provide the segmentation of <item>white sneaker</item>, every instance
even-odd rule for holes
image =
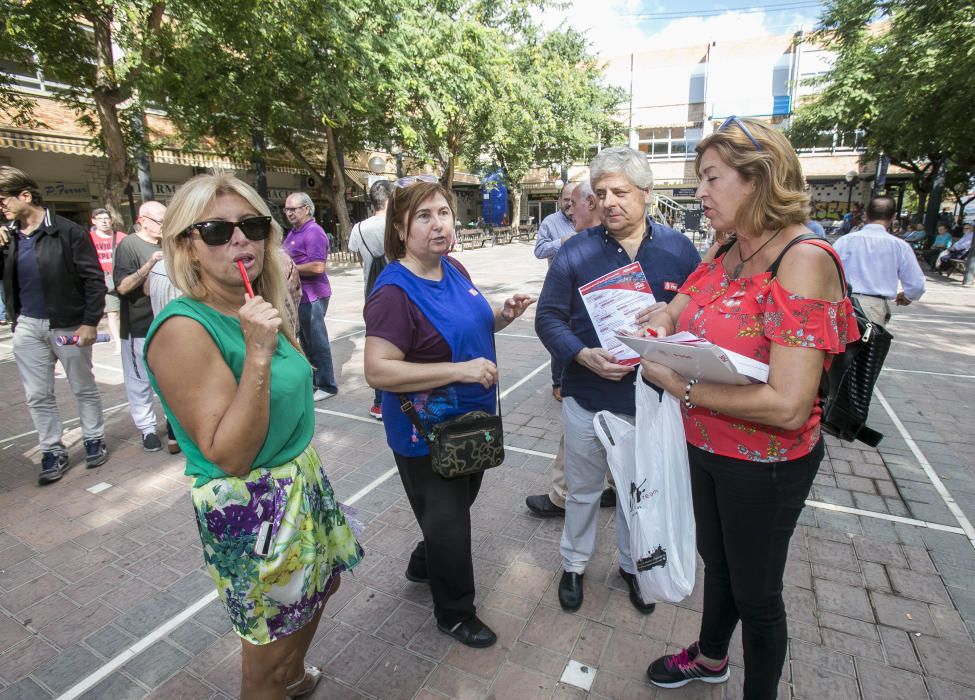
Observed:
[[[313,400],[316,402],[332,398],[335,394],[320,389],[316,389],[313,395]]]

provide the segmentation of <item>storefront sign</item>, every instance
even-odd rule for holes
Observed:
[[[696,194],[696,188],[673,188],[673,197],[694,197]]]
[[[168,200],[173,196],[180,185],[179,183],[173,183],[153,181],[153,191],[156,198],[162,200]]]
[[[87,183],[82,183],[62,182],[61,181],[50,183],[40,183],[44,200],[51,201],[71,201],[76,202],[81,201],[88,202],[90,199],[90,192]]]

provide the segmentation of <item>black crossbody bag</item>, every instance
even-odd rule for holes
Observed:
[[[474,411],[434,424],[430,432],[426,430],[415,408],[407,395],[399,394],[401,409],[427,443],[434,472],[445,478],[456,478],[480,473],[487,469],[499,466],[504,461],[503,428],[501,415],[500,392],[497,387],[497,416],[481,411]]]

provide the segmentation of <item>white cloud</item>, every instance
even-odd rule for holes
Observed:
[[[732,12],[714,16],[679,18],[666,23],[641,21],[637,15],[654,10],[639,0],[571,0],[566,8],[558,11],[549,10],[539,17],[544,27],[552,29],[564,23],[584,33],[590,41],[594,52],[604,58],[652,49],[681,47],[713,41],[737,39],[759,38],[793,31],[804,22],[808,29],[812,24],[810,19],[795,15],[784,19],[781,12],[770,16],[763,12],[746,13]]]

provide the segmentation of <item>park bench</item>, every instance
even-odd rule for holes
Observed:
[[[518,226],[513,234],[513,238],[529,242],[535,238],[537,234],[537,229],[534,225],[524,224]]]
[[[944,267],[941,271],[946,277],[950,278],[953,273],[958,272],[963,278],[966,270],[966,259],[951,259],[944,262]]]
[[[480,229],[463,229],[456,232],[456,244],[462,250],[466,250],[483,247],[487,241],[494,242],[494,237],[490,232]]]

